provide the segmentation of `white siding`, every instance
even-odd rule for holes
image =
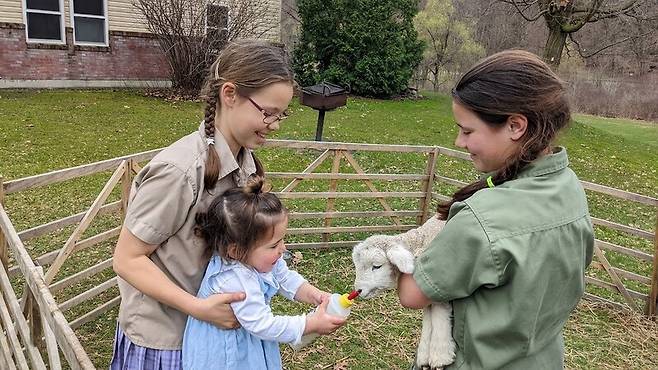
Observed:
[[[64,6],[63,14],[64,16],[64,27],[68,27],[71,28],[73,27],[71,21],[71,10],[72,2],[69,0],[63,0]]]
[[[262,22],[262,27],[257,28],[257,34],[264,33],[261,38],[276,42],[281,42],[280,28],[281,22],[281,0],[267,0],[268,11],[266,13],[265,18]]]
[[[17,23],[24,24],[23,18],[22,7],[22,0],[0,0],[0,22]]]
[[[146,22],[141,13],[133,4],[134,0],[108,0],[108,26],[110,31],[148,32],[149,32]]]
[[[146,21],[139,10],[133,4],[134,0],[108,0],[108,15],[109,31],[116,31],[149,32]],[[263,23],[273,27],[261,37],[266,39],[279,42],[280,38],[281,8],[281,0],[267,0],[268,6],[267,16]],[[68,3],[69,0],[64,0]]]
[[[264,18],[258,21],[258,25],[255,29],[253,34],[242,35],[246,38],[253,38],[257,37],[271,41],[277,42],[281,42],[280,28],[281,24],[281,0],[262,0],[258,2],[261,3],[267,8],[264,12],[263,10]],[[215,0],[216,3],[221,4],[228,4],[231,2],[224,0]],[[230,19],[231,15],[229,17],[229,23]]]

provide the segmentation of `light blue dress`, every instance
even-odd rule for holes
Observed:
[[[214,293],[246,292],[246,300],[230,304],[242,328],[231,330],[221,329],[209,323],[188,317],[183,340],[182,354],[183,368],[196,370],[217,369],[234,369],[265,370],[282,369],[279,347],[279,343],[299,343],[305,327],[305,315],[293,316],[274,316],[269,305],[273,295],[279,293],[292,301],[298,289],[305,281],[297,272],[288,269],[286,262],[282,259],[278,260],[271,272],[261,274],[251,267],[238,262],[224,260],[216,255],[211,258],[197,296],[204,299]]]

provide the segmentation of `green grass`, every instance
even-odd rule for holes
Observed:
[[[197,128],[203,111],[198,102],[168,101],[143,96],[137,91],[54,91],[0,91],[0,174],[6,181],[165,146]],[[405,368],[412,358],[419,331],[419,312],[401,309],[392,293],[380,299],[358,302],[348,324],[334,335],[322,338],[305,350],[295,354],[284,346],[283,357],[286,369],[352,368],[356,369]],[[581,179],[658,198],[658,124],[576,115],[575,120],[559,142],[568,149],[572,167]],[[451,148],[457,131],[450,110],[450,98],[430,93],[427,99],[415,101],[384,101],[349,97],[348,106],[327,113],[323,138],[330,141],[447,146]],[[608,368],[653,369],[658,362],[658,327],[636,315],[583,303],[574,314],[565,331],[568,367],[577,369]],[[106,173],[9,195],[4,204],[14,224],[19,231],[85,210],[98,194],[110,173]],[[349,249],[305,252],[295,268],[321,288],[332,291],[348,291],[354,278]],[[592,215],[650,231],[656,226],[656,209],[588,192]],[[99,319],[82,326],[76,333],[95,364],[105,368],[110,357],[117,309],[113,309]],[[356,152],[354,157],[367,172],[392,173],[422,173],[427,159],[423,155]],[[258,153],[269,171],[302,171],[319,153],[314,151],[300,150],[261,149]],[[282,139],[314,140],[317,112],[294,101],[291,107],[294,113],[274,137]],[[73,255],[60,272],[59,279],[110,257],[114,240]],[[34,257],[62,246],[74,228],[69,227],[26,243],[29,253]],[[477,174],[467,162],[440,156],[437,170],[440,174],[466,181],[475,179]],[[653,254],[652,242],[597,227],[598,238]],[[61,303],[113,275],[109,268],[103,273],[56,293],[56,300]],[[652,265],[608,251],[607,255],[612,264],[648,277]],[[339,200],[336,207],[341,210],[381,210],[377,200]],[[67,319],[73,319],[118,293],[114,288],[92,302],[65,312]],[[91,236],[121,222],[116,216],[106,216],[96,219],[84,237]],[[323,200],[286,202],[292,210],[323,211],[327,203]],[[380,190],[418,191],[419,185],[412,182],[374,182]],[[303,305],[275,300],[275,312],[298,313],[309,309]],[[299,191],[326,191],[329,184],[323,180],[300,183]],[[391,222],[383,217],[364,220],[335,220],[334,225],[377,224]],[[338,191],[368,191],[364,184],[339,182]],[[416,200],[393,199],[390,204],[397,209],[414,209]],[[321,226],[321,220],[291,222],[292,227]],[[336,235],[333,240],[356,240],[365,234]],[[631,288],[646,294],[648,286],[626,281]],[[619,296],[589,287],[588,289],[620,302]],[[288,241],[319,240],[317,236],[293,236]],[[456,188],[437,184],[434,190],[447,194]],[[330,158],[317,171],[330,171]],[[341,172],[355,172],[343,163]],[[14,284],[20,293],[21,279],[15,279]],[[120,199],[115,189],[109,201]],[[285,182],[275,180],[275,186],[280,188]]]
[[[602,117],[583,114],[579,114],[575,116],[577,121],[584,124],[609,133],[618,136],[637,142],[644,143],[658,149],[658,123],[627,119]]]

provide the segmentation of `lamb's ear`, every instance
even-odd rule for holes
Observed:
[[[412,253],[401,245],[396,243],[386,251],[386,255],[390,262],[398,268],[400,272],[409,274],[413,273],[414,267],[414,257]]]

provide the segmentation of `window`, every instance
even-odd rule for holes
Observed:
[[[72,21],[74,32],[74,43],[88,45],[101,45],[106,46],[108,43],[107,37],[108,33],[107,28],[107,21],[106,0],[72,0]]]
[[[209,47],[212,51],[217,52],[223,48],[223,46],[227,39],[228,35],[228,20],[229,16],[228,11],[228,7],[226,6],[212,4],[208,4],[206,8],[206,35]]]
[[[24,0],[25,8],[25,18],[27,33],[27,38],[28,42],[59,43],[65,43],[62,8],[63,8],[62,0]]]

